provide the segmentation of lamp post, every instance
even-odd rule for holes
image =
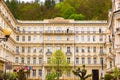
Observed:
[[[9,40],[8,39],[10,36],[12,32],[10,28],[5,28],[4,30],[3,28],[4,37],[2,38],[0,38],[0,42],[3,41],[5,42]],[[5,60],[5,69],[4,80],[6,80],[6,63],[7,59],[6,61],[7,57],[9,56],[5,56],[6,59]]]
[[[2,41],[6,42],[10,36],[12,32],[10,28],[5,28],[3,31],[5,37],[1,38],[0,39],[0,43]]]

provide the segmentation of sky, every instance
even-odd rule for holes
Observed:
[[[35,0],[19,0],[21,1],[30,2]],[[44,2],[44,0],[39,0],[42,2]]]

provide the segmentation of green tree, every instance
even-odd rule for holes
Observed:
[[[60,74],[64,73],[64,72],[68,71],[69,67],[69,65],[67,61],[66,56],[61,50],[58,50],[54,52],[51,57],[48,65],[52,66],[52,68],[57,72],[55,73],[59,76],[57,76],[57,80],[59,80]]]
[[[46,79],[49,80],[56,80],[58,75],[54,72],[53,72],[49,74],[47,74]]]
[[[45,0],[45,6],[48,8],[54,7],[55,5],[55,1],[53,0]]]
[[[19,70],[18,75],[18,79],[21,80],[26,80],[26,75],[23,68]]]
[[[105,76],[104,80],[112,80],[113,78],[114,77],[110,74],[105,74]]]
[[[118,68],[116,67],[115,67],[113,72],[114,80],[119,80],[120,73]]]
[[[7,78],[5,79],[13,80],[17,80],[15,79],[19,76],[14,72],[8,72],[5,74],[4,72],[2,75],[2,79]]]
[[[79,68],[75,70],[72,71],[74,75],[78,76],[80,79],[81,80],[85,80],[93,75],[89,74],[87,74],[87,70],[85,69],[85,65],[83,65],[83,69],[82,70]]]
[[[85,18],[85,16],[81,14],[73,14],[69,16],[69,19],[80,20],[84,20]]]

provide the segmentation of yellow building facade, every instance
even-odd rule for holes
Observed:
[[[7,42],[0,42],[0,72],[4,71],[5,62],[9,61],[12,62],[13,68],[14,69],[21,67],[27,67],[31,68],[30,73],[28,76],[28,79],[33,80],[45,80],[46,75],[51,72],[51,70],[47,64],[53,52],[60,49],[61,50],[66,54],[67,58],[67,59],[70,63],[70,66],[71,70],[76,69],[74,68],[81,67],[84,63],[86,66],[87,71],[88,69],[88,73],[93,73],[91,74],[95,75],[90,78],[92,80],[99,80],[101,76],[105,74],[107,72],[111,72],[115,65],[119,67],[120,60],[119,62],[119,37],[120,39],[118,26],[119,24],[119,15],[117,11],[118,10],[114,4],[112,10],[109,14],[109,21],[79,21],[72,20],[68,19],[64,19],[60,17],[59,17],[52,19],[46,19],[42,21],[26,21],[16,20],[11,13],[5,4],[3,0],[0,0],[0,37],[4,37],[3,33],[3,29],[7,27],[11,28],[12,32],[11,36]],[[73,75],[72,71],[69,72],[64,74],[60,77],[60,79],[65,80],[78,80],[79,78]],[[117,4],[119,0],[117,1],[112,2],[116,4]],[[103,70],[102,67],[102,60],[103,62]],[[113,32],[116,31],[117,29],[117,32]]]

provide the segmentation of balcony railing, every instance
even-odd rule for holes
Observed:
[[[52,55],[52,52],[51,51],[47,51],[46,54],[47,55]]]
[[[44,34],[73,34],[76,33],[72,30],[66,31],[68,30],[46,30],[45,29]]]
[[[68,40],[44,40],[44,43],[47,44],[74,44],[74,40],[66,41]]]
[[[72,55],[72,52],[68,51],[67,50],[66,55]]]

